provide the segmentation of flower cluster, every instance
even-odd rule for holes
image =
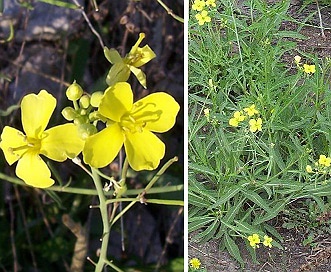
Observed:
[[[188,262],[190,263],[190,267],[194,269],[199,269],[201,265],[201,263],[199,259],[197,258],[193,258]]]
[[[240,111],[235,111],[232,118],[229,119],[229,125],[234,127],[238,127],[239,126],[241,122],[246,121],[244,120],[249,119],[248,123],[249,127],[249,130],[252,132],[262,131],[262,120],[259,116],[259,112],[256,108],[254,103],[249,107],[247,107]]]
[[[206,23],[211,22],[211,18],[209,15],[209,10],[206,10],[211,7],[216,7],[216,3],[214,2],[217,0],[195,0],[193,4],[192,5],[192,9],[198,12],[195,16],[195,17],[198,21],[199,26],[200,25],[204,25],[204,23]]]
[[[331,158],[321,154],[319,157],[318,162],[317,160],[314,164],[314,169],[311,165],[307,165],[306,167],[306,171],[309,173],[320,173],[322,174],[331,173]]]
[[[304,73],[309,74],[314,74],[316,71],[316,69],[315,65],[311,65],[307,64],[306,63],[302,65],[301,61],[301,57],[297,55],[297,56],[294,57],[294,61],[298,69],[304,71]]]
[[[248,240],[251,247],[255,248],[259,248],[259,245],[261,242],[259,235],[255,233],[247,237]],[[272,238],[266,235],[264,235],[263,239],[263,246],[271,248],[272,246],[272,244],[271,244],[273,240]]]
[[[105,54],[108,60],[113,64],[107,76],[107,82],[109,86],[105,91],[98,91],[90,95],[84,92],[80,85],[75,82],[69,86],[66,92],[66,97],[73,103],[73,107],[67,107],[63,109],[62,114],[67,121],[74,122],[46,129],[57,102],[55,98],[44,89],[37,94],[28,94],[21,101],[21,116],[24,133],[9,126],[5,126],[2,132],[0,146],[4,153],[5,158],[10,165],[17,162],[16,175],[29,185],[41,188],[45,188],[54,184],[50,170],[40,155],[56,161],[62,162],[68,158],[73,159],[82,152],[85,163],[95,168],[105,167],[113,161],[123,146],[129,163],[133,170],[152,170],[157,168],[165,153],[165,144],[153,133],[163,133],[173,127],[180,107],[173,97],[166,93],[162,92],[153,93],[135,102],[130,84],[125,82],[132,71],[140,83],[146,88],[146,81],[145,74],[138,68],[156,56],[147,44],[143,48],[138,47],[145,35],[141,33],[138,40],[123,60],[116,50],[105,48]]]

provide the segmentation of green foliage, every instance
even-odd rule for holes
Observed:
[[[310,199],[318,204],[319,211],[325,211],[331,186],[328,172],[311,174],[306,172],[306,165],[313,163],[320,154],[330,155],[330,128],[331,124],[330,111],[330,87],[326,82],[330,63],[327,59],[321,63],[312,56],[304,55],[304,63],[316,65],[316,72],[308,74],[304,72],[302,64],[285,65],[283,59],[285,54],[295,56],[295,43],[286,38],[304,39],[305,37],[294,31],[284,31],[280,29],[281,23],[289,19],[286,14],[290,1],[281,1],[271,6],[262,1],[247,1],[245,14],[228,2],[224,0],[212,19],[212,23],[199,26],[192,19],[189,29],[189,114],[188,122],[189,132],[189,232],[199,231],[195,239],[201,241],[220,239],[221,249],[225,249],[243,266],[239,244],[240,240],[244,241],[253,259],[256,257],[246,238],[256,232],[261,238],[265,235],[273,237],[272,245],[281,249],[282,238],[271,221],[287,209],[289,205],[300,200]],[[251,132],[247,125],[247,118],[237,127],[229,126],[229,120],[235,112],[255,104],[263,123],[261,132]],[[204,114],[204,109],[210,109],[209,117]]]

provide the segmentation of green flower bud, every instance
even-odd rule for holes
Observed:
[[[77,112],[71,107],[67,107],[63,109],[61,113],[62,113],[63,117],[68,121],[71,121],[75,119],[77,115]]]
[[[91,124],[87,123],[88,124],[82,124],[78,126],[78,132],[80,136],[83,140],[85,140],[90,136],[97,133],[97,130],[95,126]]]
[[[77,81],[75,81],[67,88],[66,93],[66,95],[68,99],[68,100],[73,101],[77,101],[82,96],[83,92],[83,90],[80,85],[75,82]]]
[[[84,116],[81,115],[77,116],[74,120],[74,124],[77,125],[87,124],[89,121],[87,116]]]
[[[104,94],[102,91],[99,91],[92,93],[91,97],[91,101],[90,102],[93,107],[99,107],[99,105]]]
[[[78,112],[79,112],[80,115],[86,115],[87,114],[87,110],[82,108],[80,108]]]
[[[85,95],[81,96],[81,97],[79,101],[80,106],[85,109],[87,109],[90,105],[90,97],[88,95]]]

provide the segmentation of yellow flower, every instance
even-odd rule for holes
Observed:
[[[45,130],[52,114],[56,106],[56,99],[45,90],[41,90],[38,95],[32,94],[27,95],[22,99],[21,106],[21,116],[23,128],[25,135],[20,131],[9,126],[5,126],[1,135],[1,141],[0,146],[4,153],[7,162],[11,165],[17,161],[16,175],[29,185],[40,188],[45,188],[53,185],[54,181],[51,177],[51,173],[48,167],[39,155],[43,155],[53,160],[61,162],[67,159],[76,157],[82,150],[84,145],[84,141],[78,135],[77,127],[73,124],[67,124],[61,125]]]
[[[297,64],[295,65],[300,65],[301,63],[300,64],[301,58],[301,57],[297,55],[297,56],[294,57],[294,62]]]
[[[233,114],[234,117],[229,120],[229,125],[236,127],[238,126],[241,121],[242,121],[246,118],[243,114],[242,116],[242,112],[238,111],[234,112],[234,116]]]
[[[259,245],[257,245],[261,242],[258,234],[254,234],[250,236],[247,237],[249,238],[247,238],[249,242],[251,247],[255,248],[259,248]]]
[[[205,110],[204,108],[204,114],[207,119],[208,121],[210,117],[210,111],[207,107]]]
[[[176,117],[180,107],[173,97],[163,92],[155,93],[149,95],[133,103],[133,94],[130,85],[124,82],[120,82],[108,88],[105,92],[98,109],[99,113],[108,119],[106,128],[99,132],[87,138],[83,152],[85,162],[96,168],[100,168],[105,166],[112,162],[124,144],[125,149],[128,161],[132,168],[137,171],[144,170],[151,170],[157,168],[165,153],[165,145],[153,132],[161,133],[169,130],[174,125]]]
[[[264,237],[263,245],[270,248],[272,247],[272,246],[271,242],[274,240],[272,238],[266,235]]]
[[[255,119],[257,120],[253,119],[250,119],[249,123],[250,127],[250,130],[251,132],[262,131],[262,119],[260,118]]]
[[[210,22],[211,21],[211,17],[209,16],[208,15],[208,11],[204,10],[201,11],[201,12],[195,15],[196,19],[198,20],[198,24],[201,25],[202,25],[206,22]]]
[[[306,170],[308,173],[312,173],[313,171],[312,167],[309,165],[306,166]]]
[[[206,0],[206,6],[209,6],[216,7],[216,3],[214,2],[217,0]]]
[[[318,162],[320,165],[325,165],[323,166],[329,167],[331,163],[331,158],[329,157],[324,156],[326,155],[320,155]]]
[[[244,108],[244,110],[248,115],[250,117],[254,115],[254,114],[258,114],[259,112],[259,111],[255,109],[255,104],[251,105],[250,107]]]
[[[195,269],[199,269],[201,265],[201,264],[200,260],[196,258],[192,258],[190,261],[190,266]]]
[[[127,81],[129,77],[131,72],[135,75],[138,80],[143,87],[146,88],[146,76],[143,71],[138,67],[140,67],[148,62],[157,56],[147,44],[143,48],[139,47],[140,44],[145,37],[145,33],[140,33],[139,38],[135,45],[131,49],[129,53],[122,59],[120,55],[115,49],[108,49],[106,46],[104,49],[104,53],[109,62],[113,64],[107,76],[106,81],[109,86],[111,86],[118,82],[123,82]]]
[[[206,4],[204,0],[195,0],[192,6],[192,9],[198,11],[202,11]]]
[[[316,70],[315,65],[311,65],[305,64],[303,65],[304,71],[304,72],[308,74],[313,73],[315,73]]]

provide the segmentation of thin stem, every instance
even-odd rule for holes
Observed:
[[[54,186],[47,188],[46,188],[42,190],[48,191],[52,191],[59,192],[76,194],[85,195],[96,195],[98,194],[96,190],[94,189],[76,188],[72,187],[60,186]],[[171,185],[173,186],[159,187],[155,188],[151,188],[148,193],[151,194],[165,193],[168,192],[180,191],[184,190],[184,185]],[[30,187],[25,183],[21,180],[15,177],[12,177],[8,175],[1,173],[0,174],[0,180],[5,180],[14,184],[17,184],[21,186],[25,186]],[[143,192],[145,190],[143,189],[128,189],[125,194],[129,196],[132,195],[136,195]],[[110,196],[114,194],[114,193],[115,192],[112,190],[103,193],[107,196]]]
[[[172,16],[173,18],[182,23],[184,23],[184,19],[181,17],[175,14],[174,13],[168,6],[164,4],[162,0],[157,0],[158,3],[166,10],[168,14]]]
[[[316,2],[318,13],[320,25],[321,34],[324,39],[326,38],[324,31],[322,18],[319,6],[318,0],[316,0]]]
[[[95,269],[95,272],[102,272],[104,266],[107,259],[107,251],[109,238],[110,224],[109,226],[108,214],[107,209],[106,198],[104,194],[103,187],[101,182],[100,177],[97,173],[94,168],[91,168],[92,172],[93,179],[96,189],[98,193],[99,201],[100,204],[99,207],[102,219],[103,227],[103,234],[101,239],[102,243],[101,246],[99,259]]]
[[[83,7],[79,4],[77,0],[73,0],[73,2],[78,6],[76,7],[80,8],[81,13],[88,25],[93,34],[97,37],[102,48],[104,48],[104,44],[102,39],[100,35],[95,29],[89,19],[86,13],[85,12]]]
[[[161,175],[165,172],[170,165],[175,162],[179,160],[177,159],[179,158],[175,157],[171,159],[166,163],[163,166],[152,179],[141,193],[139,194],[138,195],[135,200],[134,200],[129,204],[111,221],[111,225],[115,225],[113,224],[130,209],[138,200],[140,203],[143,198],[144,200],[144,196],[151,188],[157,181]]]
[[[167,205],[184,206],[184,201],[180,200],[174,200],[156,199],[147,199],[144,201],[139,200],[141,199],[133,198],[120,198],[118,199],[109,199],[105,202],[108,204],[110,204],[120,202],[129,202],[133,201],[134,202],[149,203]],[[93,208],[97,207],[99,206],[93,206]]]

